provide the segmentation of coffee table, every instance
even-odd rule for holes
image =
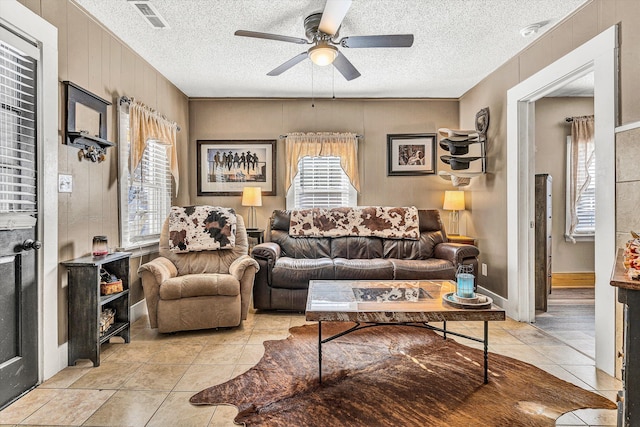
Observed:
[[[318,321],[318,356],[319,382],[322,383],[322,345],[337,338],[360,329],[383,325],[398,325],[415,326],[441,332],[445,340],[450,335],[484,343],[484,384],[488,383],[488,321],[505,321],[505,311],[493,305],[489,308],[479,309],[456,308],[443,300],[443,296],[455,291],[455,283],[447,280],[417,281],[324,280],[311,280],[309,287],[306,309],[306,321]],[[482,339],[447,330],[447,321],[484,321],[484,335]],[[332,336],[322,339],[322,321],[343,322],[352,322],[356,325]],[[430,324],[429,322],[442,322],[442,328]]]

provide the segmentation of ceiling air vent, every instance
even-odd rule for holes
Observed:
[[[162,17],[153,5],[149,0],[127,0],[143,17],[153,28],[158,29],[165,29],[169,28],[168,22]]]

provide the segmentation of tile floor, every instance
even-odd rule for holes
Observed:
[[[141,318],[132,325],[132,339],[130,344],[112,343],[103,345],[101,366],[94,369],[89,361],[67,368],[0,412],[0,426],[34,425],[85,426],[232,426],[237,410],[229,406],[191,406],[188,401],[191,395],[209,386],[223,382],[245,371],[257,363],[263,354],[263,341],[286,338],[289,327],[304,324],[304,314],[251,313],[241,327],[232,330],[200,331],[163,335],[149,328],[147,318]],[[554,375],[586,389],[595,391],[613,400],[621,385],[619,381],[595,369],[592,359],[528,324],[508,320],[504,322],[490,322],[490,351],[517,358],[535,365]],[[616,426],[616,410],[579,410],[564,415],[556,421],[558,426]],[[464,333],[480,337],[482,333],[482,324],[470,322],[450,322],[448,326]],[[481,344],[462,339],[470,345]]]

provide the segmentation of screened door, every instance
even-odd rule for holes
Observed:
[[[37,83],[36,62],[33,57],[38,57],[36,48],[0,27],[0,408],[36,385],[38,378],[38,335],[37,250],[41,246],[37,239],[37,184],[36,93]]]

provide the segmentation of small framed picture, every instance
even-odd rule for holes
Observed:
[[[387,134],[387,157],[388,165],[387,176],[406,176],[436,174],[436,168],[435,157],[436,153],[436,134]]]
[[[218,196],[238,196],[242,194],[243,187],[248,186],[261,187],[263,195],[275,195],[276,176],[275,172],[276,150],[276,140],[197,140],[197,196],[213,195]]]

